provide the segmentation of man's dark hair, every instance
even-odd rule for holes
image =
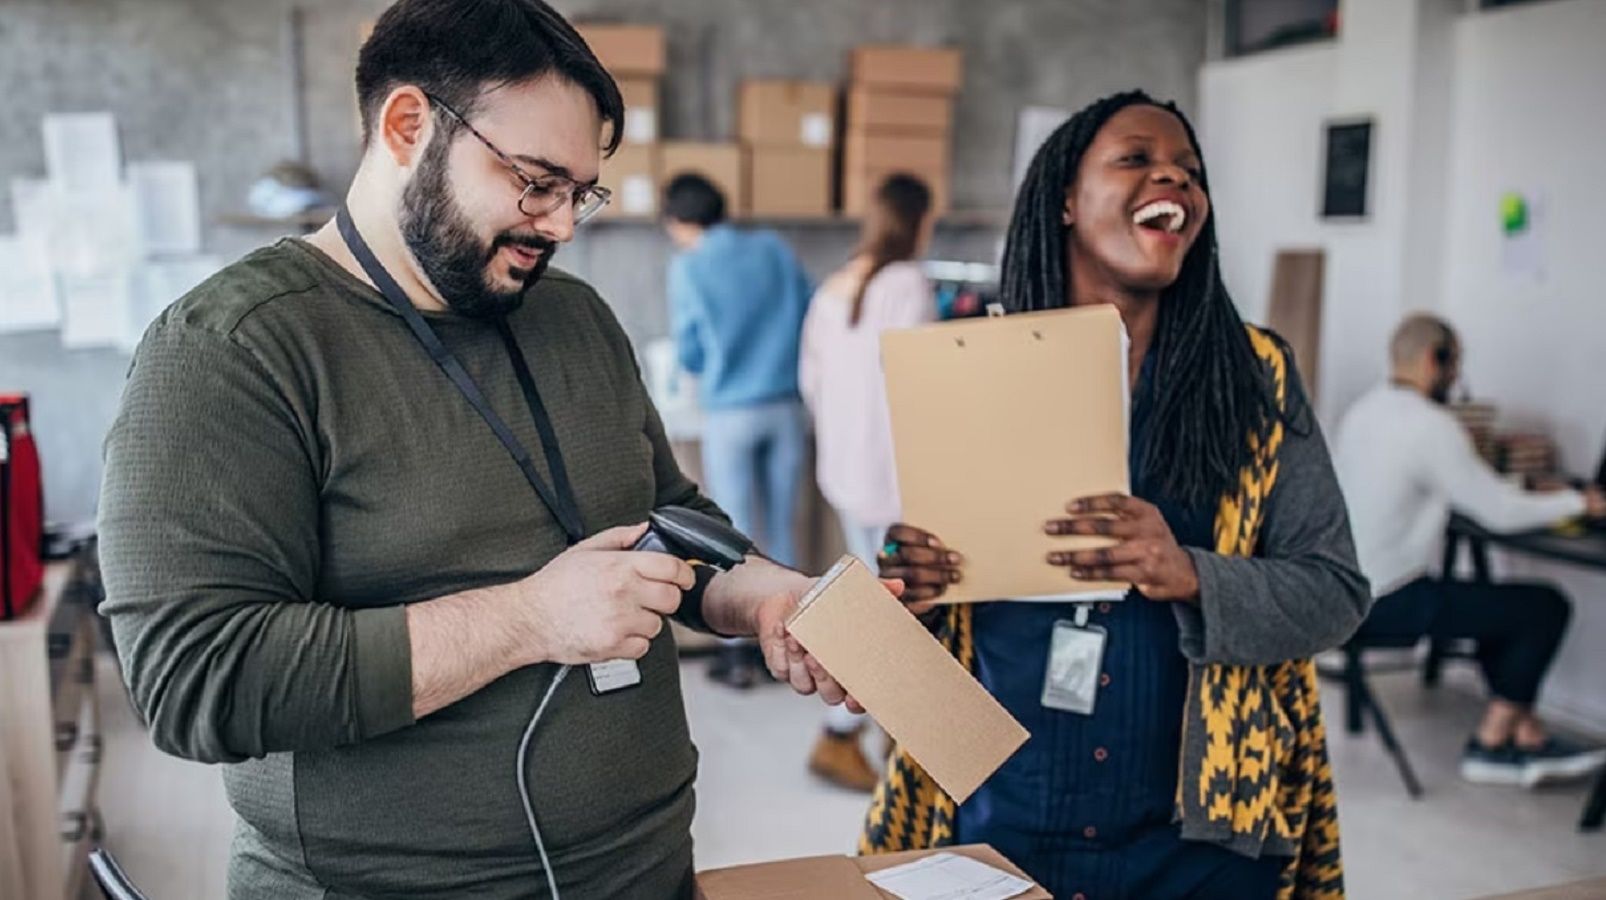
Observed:
[[[356,85],[365,145],[385,100],[397,86],[411,84],[436,97],[463,117],[472,117],[484,90],[556,74],[590,93],[610,136],[603,152],[611,155],[621,140],[624,103],[615,82],[571,24],[542,0],[399,0],[379,17],[357,60]],[[449,115],[436,120],[449,136],[459,124]]]
[[[720,189],[704,176],[693,173],[684,173],[672,179],[665,190],[664,205],[666,215],[672,220],[694,224],[704,228],[710,227],[724,220],[726,213],[726,200]]]
[[[1237,485],[1240,469],[1251,460],[1250,434],[1258,435],[1274,421],[1284,421],[1266,365],[1257,356],[1219,270],[1213,211],[1185,258],[1179,277],[1161,293],[1157,331],[1150,353],[1153,357],[1152,434],[1139,465],[1169,500],[1210,507]],[[1066,188],[1075,180],[1082,158],[1101,127],[1120,110],[1140,103],[1171,111],[1180,121],[1196,154],[1200,146],[1189,121],[1173,103],[1160,103],[1139,90],[1108,96],[1086,107],[1057,129],[1036,153],[1020,189],[1007,236],[1002,269],[1002,302],[1009,312],[1060,308],[1069,303],[1068,230],[1063,220]],[[1199,187],[1209,192],[1201,155]]]

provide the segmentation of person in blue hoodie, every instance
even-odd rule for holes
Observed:
[[[699,398],[703,413],[702,460],[708,494],[730,515],[736,527],[756,540],[761,551],[783,565],[797,566],[798,550],[793,525],[806,457],[807,415],[800,398],[797,378],[801,329],[813,287],[792,250],[778,234],[766,229],[740,229],[726,221],[726,199],[718,188],[700,174],[683,174],[669,181],[664,198],[667,231],[678,250],[669,267],[668,286],[671,324],[680,367],[699,378]],[[728,642],[711,672],[715,679],[739,688],[751,686],[759,670],[755,659],[738,642]]]

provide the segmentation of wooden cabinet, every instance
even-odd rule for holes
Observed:
[[[62,562],[48,567],[41,597],[25,617],[0,624],[0,784],[0,897],[76,899],[82,891],[88,847],[99,838],[100,818],[95,802],[102,750],[99,714],[94,683],[95,615],[89,604],[72,599],[74,564]]]

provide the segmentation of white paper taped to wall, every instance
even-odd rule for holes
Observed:
[[[47,169],[50,181],[65,191],[96,191],[117,186],[122,180],[122,158],[115,119],[110,112],[91,113],[55,113],[44,116],[42,127]]]
[[[60,325],[61,317],[55,284],[46,249],[43,245],[20,235],[0,236],[0,333],[55,329]]]
[[[200,251],[201,235],[197,173],[193,163],[178,161],[131,162],[128,167],[128,183],[133,195],[136,227],[145,253],[149,255],[194,254]]]
[[[59,277],[63,323],[61,332],[62,346],[68,349],[112,348],[121,346],[132,299],[132,271],[123,269],[87,274],[64,274]]]
[[[149,261],[140,266],[135,274],[123,333],[119,342],[122,348],[131,352],[136,348],[150,324],[170,305],[223,268],[222,260],[212,255]]]
[[[54,218],[53,207],[53,189],[48,181],[41,179],[19,178],[11,181],[11,201],[14,225],[18,236],[43,243],[48,243]]]
[[[141,249],[132,190],[120,184],[94,191],[67,190],[54,183],[29,179],[19,179],[12,182],[12,203],[19,236],[47,250],[49,264],[58,274],[87,275],[128,268],[140,258]]]

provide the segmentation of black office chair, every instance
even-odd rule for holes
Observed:
[[[105,898],[109,900],[147,900],[146,896],[137,889],[109,851],[98,847],[89,852],[88,863],[90,872]]]
[[[1352,735],[1364,732],[1365,718],[1369,715],[1385,748],[1393,759],[1408,793],[1414,799],[1420,799],[1423,790],[1385,712],[1368,682],[1363,655],[1369,649],[1409,649],[1415,647],[1417,640],[1401,639],[1360,638],[1356,636],[1342,647],[1345,661],[1342,677],[1346,693],[1346,731]]]
[[[1429,638],[1429,650],[1423,662],[1422,683],[1425,687],[1434,688],[1441,684],[1443,667],[1446,662],[1457,660],[1476,661],[1478,645],[1474,639],[1459,639]]]

